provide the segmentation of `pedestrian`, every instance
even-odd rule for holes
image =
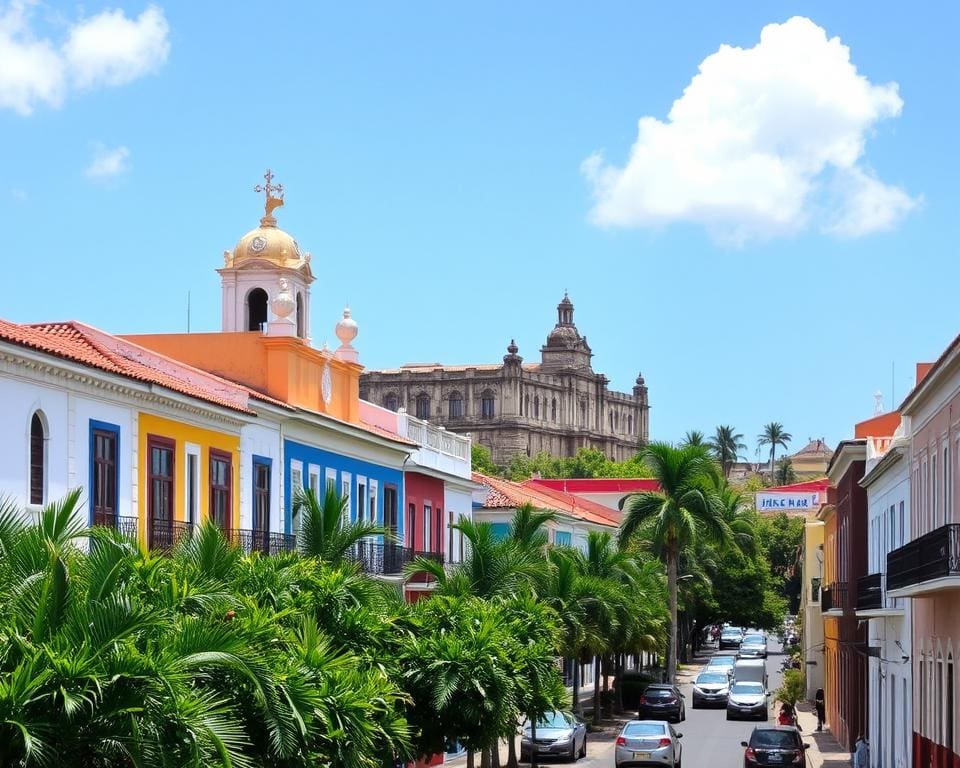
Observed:
[[[855,744],[854,759],[854,768],[869,768],[869,746],[863,735],[859,735]]]
[[[820,732],[823,730],[823,726],[825,719],[825,703],[824,690],[821,688],[816,690],[815,699],[815,706],[817,718],[817,731]]]

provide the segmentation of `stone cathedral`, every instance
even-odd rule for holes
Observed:
[[[542,451],[558,456],[572,456],[581,448],[597,448],[617,462],[631,457],[648,439],[649,415],[648,392],[642,375],[638,376],[631,394],[608,390],[608,377],[591,369],[592,350],[574,323],[574,306],[566,294],[557,308],[557,322],[541,349],[540,363],[525,363],[512,340],[501,363],[451,366],[439,364],[407,364],[398,369],[366,371],[361,378],[360,397],[393,410],[404,408],[413,415],[456,432],[470,432],[475,440],[491,450],[495,463],[506,464],[516,454],[534,455]]]

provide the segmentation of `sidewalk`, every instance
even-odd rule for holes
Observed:
[[[844,750],[827,728],[821,732],[816,731],[817,720],[815,712],[812,706],[804,701],[797,704],[797,714],[799,727],[804,740],[811,745],[807,752],[807,760],[810,768],[836,768],[853,766],[850,753]]]

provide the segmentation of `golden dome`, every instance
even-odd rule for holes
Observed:
[[[240,238],[231,255],[228,266],[239,267],[248,262],[255,261],[265,261],[280,267],[297,269],[303,266],[307,260],[307,256],[301,252],[295,239],[288,233],[276,226],[276,220],[271,216],[264,216],[260,226],[250,231]]]

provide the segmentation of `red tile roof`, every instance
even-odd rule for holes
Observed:
[[[804,481],[785,485],[760,489],[758,492],[762,493],[779,492],[793,492],[797,493],[808,492],[826,492],[830,484],[827,478]]]
[[[138,381],[155,385],[229,409],[246,413],[253,413],[248,404],[249,397],[271,400],[245,387],[176,361],[87,325],[73,321],[23,325],[0,320],[0,340],[29,348],[67,360]]]
[[[571,494],[539,486],[523,484],[492,477],[475,472],[472,476],[473,481],[487,487],[487,495],[483,506],[489,508],[515,508],[525,503],[530,503],[536,508],[556,511],[592,523],[609,527],[619,527],[620,517],[619,513],[600,504]]]
[[[524,482],[524,486],[535,485],[572,494],[593,493],[627,493],[659,490],[658,481],[651,479],[627,478],[590,478],[552,479],[534,478]]]
[[[822,456],[832,454],[833,450],[821,439],[815,439],[817,440],[812,440],[803,448],[791,456],[817,455]]]

